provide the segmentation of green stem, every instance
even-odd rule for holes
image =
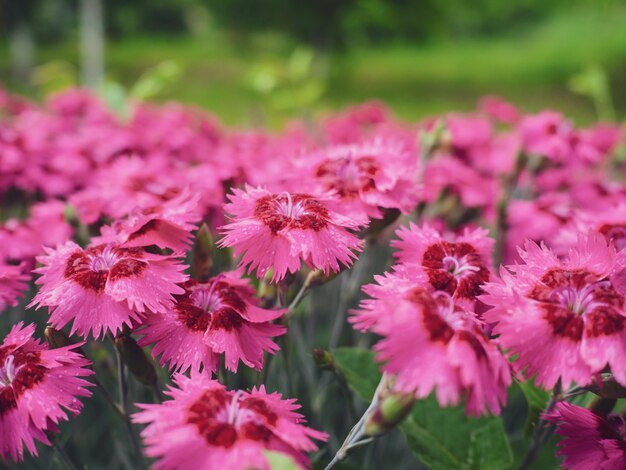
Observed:
[[[115,345],[115,341],[113,339],[113,346],[116,354],[118,374],[119,396],[121,405],[122,417],[134,451],[138,467],[142,470],[146,470],[147,468],[144,461],[140,443],[133,427],[128,411],[128,394],[127,371],[120,353]]]
[[[350,431],[340,448],[329,463],[324,470],[331,470],[337,466],[342,461],[346,459],[351,451],[356,448],[367,444],[373,441],[374,437],[365,435],[365,424],[367,419],[378,405],[381,392],[386,385],[387,375],[383,374],[374,394],[371,402],[368,407],[359,420]]]
[[[55,437],[50,439],[53,448],[62,462],[65,466],[67,470],[77,470],[77,468],[74,464],[62,445],[59,443]]]

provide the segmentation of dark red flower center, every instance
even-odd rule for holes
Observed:
[[[64,273],[65,279],[70,279],[86,289],[101,293],[104,289],[108,280],[116,280],[139,276],[148,266],[146,262],[141,260],[143,256],[143,250],[136,248],[116,248],[105,245],[99,245],[83,250],[78,250],[68,257]]]
[[[584,334],[589,337],[594,337],[613,334],[622,331],[626,323],[626,318],[621,314],[624,303],[624,297],[616,291],[609,279],[601,277],[591,272],[582,269],[576,270],[551,269],[547,271],[529,293],[528,297],[537,301],[544,312],[544,317],[552,327],[555,335],[579,341]]]
[[[483,335],[475,319],[470,317],[468,313],[458,308],[451,296],[443,291],[431,293],[421,288],[415,288],[407,294],[406,299],[418,305],[422,313],[423,326],[429,334],[430,341],[437,342],[447,345],[456,334],[458,340],[464,341],[473,349],[479,359],[487,356],[479,338]]]
[[[429,282],[436,290],[440,290],[456,296],[471,299],[482,293],[481,285],[489,280],[489,270],[484,265],[480,255],[474,247],[467,243],[456,243],[441,241],[431,245],[425,250],[422,261],[422,265],[429,277]]]
[[[41,364],[40,352],[34,351],[25,352],[19,348],[14,350],[15,346],[9,345],[0,347],[0,418],[12,409],[17,408],[17,402],[21,395],[27,390],[32,388],[43,380],[46,374],[47,368]]]
[[[246,392],[239,391],[235,392],[220,389],[206,391],[188,410],[187,422],[195,425],[198,431],[210,445],[229,448],[239,440],[247,440],[268,442],[272,434],[271,428],[277,424],[278,416],[267,405],[262,399],[244,395]]]
[[[295,229],[319,231],[325,228],[328,224],[330,219],[328,211],[321,202],[309,195],[297,193],[291,194],[286,192],[276,195],[271,195],[265,196],[257,200],[254,212],[255,217],[262,221],[274,234],[284,229]]]
[[[182,285],[185,290],[184,294],[176,296],[177,302],[175,309],[181,322],[192,331],[203,332],[210,328],[229,331],[240,328],[247,321],[243,316],[247,308],[244,295],[237,286],[231,284],[218,276],[205,283],[199,283],[195,281],[188,281]]]
[[[317,167],[315,171],[315,175],[324,185],[327,189],[336,191],[341,198],[350,198],[357,197],[360,191],[369,191],[374,190],[376,186],[374,178],[379,173],[379,168],[375,159],[370,156],[363,156],[354,158],[349,156],[344,158],[332,159],[326,160]]]

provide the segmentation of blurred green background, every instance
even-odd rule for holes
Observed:
[[[332,110],[373,98],[386,102],[401,118],[412,119],[446,111],[474,109],[477,98],[485,94],[498,94],[530,111],[554,106],[584,124],[596,118],[594,104],[588,93],[605,94],[608,83],[618,116],[626,115],[626,2],[615,0],[322,0],[312,1],[264,0],[6,0],[0,12],[6,34],[0,46],[0,81],[11,89],[36,97],[79,80],[88,52],[81,58],[81,43],[99,30],[84,12],[98,3],[102,10],[106,83],[130,87],[157,65],[158,84],[148,83],[137,96],[184,101],[211,110],[227,123],[246,126],[269,121],[272,126],[303,112]]]

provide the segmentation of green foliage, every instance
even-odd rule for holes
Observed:
[[[550,393],[534,385],[534,380],[530,380],[526,382],[516,382],[522,392],[526,400],[528,409],[525,427],[524,429],[525,435],[530,436],[534,431],[536,423],[538,422],[540,413],[544,410],[550,398]]]
[[[360,396],[360,398],[367,402],[371,401],[381,377],[381,374],[374,360],[374,352],[368,349],[349,347],[345,347],[333,350],[334,364],[339,374],[344,377],[350,388]]]
[[[410,448],[419,459],[432,470],[465,469],[490,470],[499,470],[509,468],[513,463],[513,456],[501,418],[492,416],[477,418],[467,416],[463,407],[441,408],[433,395],[416,403],[413,410],[400,426]],[[357,348],[341,348],[334,351],[335,366],[351,388],[367,401],[371,400],[381,376],[374,361],[374,353],[369,350]]]
[[[129,91],[129,97],[140,101],[152,99],[160,95],[171,86],[179,80],[182,74],[181,66],[175,60],[168,60],[158,64],[152,68],[143,73]]]
[[[590,98],[593,102],[599,119],[606,121],[615,121],[615,112],[611,95],[609,79],[607,70],[595,64],[586,68],[580,73],[574,76],[570,79],[569,86],[571,90],[577,93]]]

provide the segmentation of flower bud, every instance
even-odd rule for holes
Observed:
[[[57,330],[50,326],[47,326],[44,332],[44,336],[48,344],[53,348],[58,348],[68,346],[74,344],[69,337],[63,331]]]
[[[142,383],[148,386],[154,386],[157,381],[157,377],[155,369],[152,363],[146,355],[144,351],[136,342],[132,337],[126,335],[122,335],[115,338],[115,345],[124,363],[135,377]]]
[[[334,368],[334,359],[332,355],[329,351],[319,348],[315,348],[312,352],[313,358],[318,367],[324,370],[330,370]]]
[[[213,261],[212,253],[213,249],[213,240],[209,229],[205,222],[203,223],[197,232],[193,247],[191,264],[192,266],[192,274],[193,278],[199,281],[205,281],[210,278]]]
[[[366,435],[374,437],[385,433],[391,430],[401,422],[411,411],[416,400],[415,395],[397,392],[391,392],[385,396],[381,396],[378,405],[368,417],[365,424],[365,431]]]

